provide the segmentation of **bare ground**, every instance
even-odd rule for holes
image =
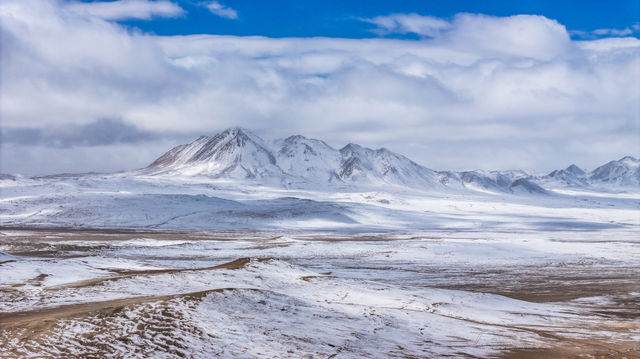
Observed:
[[[640,268],[610,265],[584,266],[567,265],[548,268],[537,267],[509,269],[499,268],[435,268],[429,286],[497,294],[530,302],[543,303],[548,302],[569,303],[576,298],[606,296],[610,299],[605,303],[577,303],[581,310],[602,318],[601,322],[594,326],[593,331],[607,330],[611,334],[640,330],[640,297],[628,294],[640,291]],[[79,339],[78,343],[87,347],[85,351],[78,353],[67,352],[64,346],[57,347],[51,340],[67,320],[80,320],[95,323],[122,316],[123,309],[141,308],[150,303],[167,303],[173,301],[194,304],[210,293],[235,289],[230,287],[204,291],[162,296],[149,296],[49,307],[25,311],[0,313],[0,343],[12,343],[13,350],[0,353],[1,358],[20,358],[29,353],[41,352],[43,357],[55,356],[97,358],[115,354],[113,347],[87,337]],[[205,232],[164,232],[46,229],[3,229],[8,231],[25,232],[0,237],[0,247],[7,253],[22,257],[63,258],[79,256],[109,247],[90,243],[139,238],[147,234],[155,239],[223,240],[255,239],[257,247],[279,235],[272,233]],[[536,347],[506,347],[496,358],[518,358],[527,359],[550,358],[598,358],[631,359],[640,358],[640,343],[598,336],[578,339],[559,334],[551,327],[505,327],[514,331],[532,331],[543,340],[544,344]],[[177,357],[189,356],[188,343],[170,342],[172,316],[169,306],[148,309],[148,317],[140,325],[138,335],[146,331],[154,334],[155,350]],[[139,276],[151,278],[155,275],[183,272],[241,268],[250,262],[251,258],[239,258],[219,265],[186,269],[130,270],[113,270],[117,275],[72,283],[63,288],[77,288],[100,285],[104,282]],[[377,236],[343,237],[335,236],[323,240],[385,240]],[[0,288],[0,295],[10,301],[13,293],[11,288]],[[30,280],[29,285],[36,285],[47,277],[43,274]],[[95,330],[106,332],[115,330],[112,320],[109,325]],[[309,276],[301,279],[312,282],[315,277]],[[197,328],[190,328],[195,334],[202,335]],[[570,332],[573,328],[562,328],[563,332]],[[140,354],[150,353],[140,349]]]

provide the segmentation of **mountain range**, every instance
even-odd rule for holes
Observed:
[[[509,230],[596,230],[612,228],[627,228],[636,232],[640,205],[640,161],[632,156],[609,162],[589,172],[574,165],[543,175],[533,175],[521,170],[499,171],[439,171],[430,169],[387,149],[371,149],[352,143],[337,149],[322,141],[298,135],[267,142],[246,129],[232,128],[212,136],[203,136],[190,143],[174,147],[145,168],[109,174],[89,173],[31,177],[0,175],[0,225],[23,227],[121,228],[129,229],[287,231],[314,231],[361,232],[427,230],[483,230],[487,228]]]
[[[267,184],[298,188],[325,186],[340,188],[359,187],[371,188],[389,186],[429,190],[466,190],[503,193],[528,193],[545,194],[548,187],[607,187],[614,188],[640,186],[640,160],[630,156],[603,165],[588,173],[575,165],[540,176],[531,175],[523,171],[436,171],[420,165],[406,157],[384,148],[372,149],[351,143],[337,150],[323,141],[298,135],[273,141],[266,141],[246,129],[234,127],[212,136],[202,136],[191,143],[178,146],[168,151],[144,169],[138,171],[139,174],[155,176],[202,176],[238,180],[255,181]]]

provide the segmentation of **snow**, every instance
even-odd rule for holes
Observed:
[[[635,187],[636,189],[640,188],[640,160],[637,159],[630,156],[627,156],[617,161],[612,161],[604,165],[597,168],[590,174],[589,179],[593,182],[601,184],[615,184],[619,186],[628,186]]]
[[[169,353],[200,357],[390,357],[491,356],[506,347],[541,346],[546,340],[541,327],[556,338],[614,338],[627,341],[640,340],[640,333],[624,321],[602,320],[597,307],[616,304],[617,293],[585,293],[583,298],[544,303],[514,299],[539,287],[566,281],[568,288],[581,283],[616,282],[626,273],[637,274],[640,261],[640,191],[637,185],[638,161],[630,156],[607,164],[588,174],[574,165],[541,177],[517,170],[499,171],[435,172],[386,149],[371,150],[351,143],[338,151],[321,141],[295,136],[269,143],[243,129],[236,128],[172,149],[147,168],[131,172],[0,179],[0,295],[0,312],[15,312],[128,299],[140,300],[106,315],[92,314],[57,321],[45,336],[19,342],[0,333],[0,356],[20,349],[23,356],[105,356],[97,351],[107,342],[111,356],[156,357]],[[146,230],[131,232],[66,232],[45,227]],[[249,259],[247,265],[232,269],[213,267],[242,258]],[[639,296],[636,292],[623,294],[628,302]],[[76,336],[82,335],[85,345],[79,345]]]
[[[0,252],[0,263],[18,260],[18,258],[14,256],[10,255],[6,253]]]
[[[153,247],[172,246],[176,246],[188,243],[190,243],[189,241],[179,240],[159,240],[151,238],[136,238],[134,239],[128,240],[116,243],[114,246],[125,246],[148,247]]]
[[[544,345],[545,337],[536,333],[552,330],[555,337],[588,338],[595,330],[616,341],[637,339],[638,331],[610,332],[600,316],[583,309],[611,303],[610,295],[591,296],[562,303],[535,303],[477,291],[439,288],[492,278],[514,284],[527,279],[522,273],[529,270],[542,276],[556,275],[567,266],[583,272],[589,265],[628,268],[640,262],[639,241],[633,230],[612,229],[597,231],[512,232],[492,231],[435,231],[377,236],[321,235],[316,233],[238,234],[234,241],[214,236],[186,240],[181,232],[158,240],[153,234],[121,240],[125,235],[104,235],[109,240],[62,240],[34,235],[30,239],[66,248],[71,242],[92,248],[81,257],[33,258],[0,265],[0,290],[9,290],[12,299],[0,302],[0,311],[9,312],[130,298],[152,298],[118,311],[64,319],[36,343],[20,342],[20,348],[38,345],[28,357],[72,350],[80,357],[99,347],[91,343],[108,344],[114,356],[147,349],[140,357],[161,355],[169,337],[182,354],[200,357],[273,357],[330,356],[340,350],[347,357],[414,356],[422,357],[470,355],[487,358],[502,348]],[[240,258],[252,258],[246,266],[235,269],[188,270],[213,266]],[[181,270],[168,273],[130,275],[130,271],[161,268]],[[13,345],[0,336],[0,355]],[[89,286],[88,280],[109,279]],[[82,346],[75,338],[85,332]],[[158,296],[176,296],[165,300]]]
[[[456,172],[444,171],[438,172],[420,165],[401,155],[383,148],[374,150],[351,143],[338,150],[319,140],[306,138],[299,135],[268,142],[243,128],[232,128],[212,137],[203,136],[191,143],[179,146],[167,152],[146,168],[133,173],[156,176],[204,176],[211,179],[254,180],[254,184],[265,184],[287,188],[305,189],[322,187],[334,190],[361,190],[388,187],[399,189],[436,190],[442,192],[521,193],[544,192],[538,185],[565,186],[589,186],[587,174],[574,165],[546,176],[533,176],[521,170],[499,171],[472,171]],[[602,167],[610,168],[607,183],[624,187],[637,186],[637,160],[629,157]],[[591,178],[601,178],[606,171],[598,169],[591,174]],[[600,185],[602,181],[594,181],[594,185]],[[635,182],[627,178],[636,178]]]
[[[449,229],[560,230],[568,229],[583,230],[614,228],[639,229],[640,191],[627,190],[606,191],[590,188],[547,187],[543,193],[527,191],[503,192],[493,190],[471,191],[471,183],[458,190],[434,188],[420,190],[405,186],[382,185],[374,188],[370,186],[334,187],[330,185],[301,188],[284,188],[279,184],[221,178],[120,173],[111,175],[87,175],[17,180],[3,187],[0,205],[0,223],[6,226],[46,226],[194,230],[295,230],[361,232]]]

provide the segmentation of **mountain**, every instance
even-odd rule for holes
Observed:
[[[437,179],[437,173],[414,162],[403,156],[390,151],[384,148],[373,150],[354,144],[349,144],[339,150],[341,157],[341,162],[338,174],[339,178],[345,181],[356,183],[381,184],[392,184],[413,187],[418,187],[429,188],[438,184]]]
[[[549,192],[537,184],[525,178],[519,178],[513,182],[510,186],[511,191],[515,193],[524,194],[548,194]]]
[[[611,161],[597,168],[591,172],[587,172],[573,164],[566,168],[559,170],[555,170],[544,176],[530,177],[528,179],[541,185],[548,188],[564,187],[609,189],[614,190],[629,188],[636,188],[640,187],[640,160],[630,156],[626,156],[618,160]]]
[[[614,185],[630,187],[636,187],[640,186],[640,160],[631,156],[627,156],[615,161],[611,161],[593,170],[589,176],[589,180],[592,184],[599,185]]]
[[[140,172],[146,175],[200,176],[236,180],[249,180],[282,185],[288,188],[316,188],[320,186],[357,188],[365,190],[389,186],[435,191],[469,191],[494,193],[549,194],[544,188],[604,186],[638,186],[640,179],[639,161],[632,157],[625,157],[617,161],[612,161],[589,173],[574,165],[550,173],[544,176],[533,176],[521,170],[499,171],[435,171],[418,164],[408,158],[384,148],[372,149],[351,143],[340,149],[335,149],[323,141],[296,135],[269,142],[245,129],[234,127],[213,136],[202,136],[191,143],[178,146],[168,151]]]
[[[538,178],[544,183],[554,183],[566,186],[588,186],[588,180],[587,173],[583,170],[574,164],[572,164],[566,168],[559,170],[555,170],[551,172],[545,176]]]
[[[336,172],[340,165],[341,161],[341,157],[339,152],[321,140],[309,139],[300,135],[295,135],[282,140],[278,140],[274,141],[276,162],[283,171],[293,176],[307,180],[317,180],[323,182],[333,182],[341,180]]]
[[[483,192],[510,192],[510,186],[514,180],[496,171],[483,171],[477,170],[475,171],[465,171],[461,172],[445,171],[440,172],[440,182],[448,187],[462,189],[464,188]]]
[[[540,194],[549,194],[547,191],[532,181],[530,175],[523,171],[518,170],[504,171],[485,171],[478,170],[474,171],[453,172],[449,171],[439,172],[440,176],[440,182],[446,186],[451,188],[466,189],[481,192],[499,193]]]
[[[262,139],[241,128],[231,128],[212,137],[203,136],[189,144],[177,146],[157,159],[144,170],[149,173],[160,174],[204,175],[216,178],[247,179],[258,179],[281,178],[286,175],[276,163],[276,158]]]
[[[405,157],[383,148],[374,150],[350,143],[338,151],[322,141],[297,135],[268,143],[248,130],[240,128],[230,128],[212,137],[203,136],[191,143],[175,147],[157,159],[142,171],[144,174],[163,175],[207,176],[214,178],[247,179],[302,186],[306,184],[376,186],[388,184],[413,187],[428,188],[438,185],[436,172],[421,166]]]

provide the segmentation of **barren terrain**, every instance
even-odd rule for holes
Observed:
[[[335,234],[248,232],[168,232],[7,228],[1,230],[0,251],[5,253],[0,269],[0,357],[141,357],[261,357],[322,358],[381,357],[608,358],[640,358],[640,272],[635,231],[616,230],[588,232],[520,232],[437,231],[413,233],[342,235]]]

